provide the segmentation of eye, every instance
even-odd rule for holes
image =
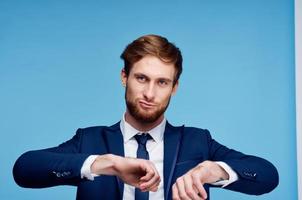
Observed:
[[[140,82],[145,82],[146,81],[146,77],[144,76],[139,75],[135,77],[137,78],[136,79]]]
[[[168,85],[168,82],[165,80],[159,80],[158,82],[160,86],[164,86]]]

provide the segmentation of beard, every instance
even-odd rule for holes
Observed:
[[[152,123],[159,119],[164,113],[168,107],[169,105],[171,96],[168,98],[169,99],[153,111],[147,111],[140,108],[138,104],[139,104],[139,100],[131,99],[130,97],[127,86],[126,88],[125,96],[126,104],[127,108],[129,112],[133,117],[133,118],[142,123]]]

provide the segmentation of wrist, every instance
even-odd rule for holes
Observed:
[[[95,160],[91,166],[91,172],[95,174],[102,175],[115,175],[115,157],[119,157],[112,154],[105,154],[103,155],[99,155]]]
[[[223,180],[229,180],[229,175],[219,164],[218,166],[220,169],[221,174],[220,172],[220,178]]]
[[[204,167],[211,173],[209,174],[212,174],[215,178],[214,182],[225,180],[229,180],[229,175],[225,170],[225,169],[215,162],[211,161],[207,161],[209,160],[205,161],[199,164],[199,166]]]
[[[217,166],[214,168],[218,170],[216,171],[219,178],[218,182],[219,181],[225,180],[229,180],[229,175],[225,170],[225,169],[218,164],[214,162],[213,164],[214,164]]]
[[[122,160],[123,157],[112,154],[108,154],[108,158],[112,164],[111,167],[112,175],[116,175],[115,176],[119,174],[119,166],[122,164],[119,164],[123,161]]]

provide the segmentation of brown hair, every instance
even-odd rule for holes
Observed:
[[[140,37],[129,44],[127,46],[123,52],[120,57],[124,60],[124,69],[127,76],[129,75],[132,66],[146,55],[150,55],[154,56],[158,58],[162,61],[166,63],[170,63],[174,64],[176,71],[174,83],[175,84],[179,78],[182,72],[182,58],[181,51],[174,44],[170,42],[165,38],[161,36],[157,35],[145,35]]]

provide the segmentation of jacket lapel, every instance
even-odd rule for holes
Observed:
[[[120,121],[112,126],[105,129],[104,132],[104,138],[107,145],[108,154],[109,153],[110,153],[124,157],[124,151],[123,136],[120,129]],[[124,184],[122,180],[121,180],[116,176],[117,181],[119,186],[119,190],[121,198],[122,200],[123,194]]]
[[[169,191],[170,185],[171,187],[171,182],[174,170],[178,155],[182,132],[183,132],[183,126],[181,127],[174,127],[167,122],[164,134],[164,194],[166,200],[168,197]]]

